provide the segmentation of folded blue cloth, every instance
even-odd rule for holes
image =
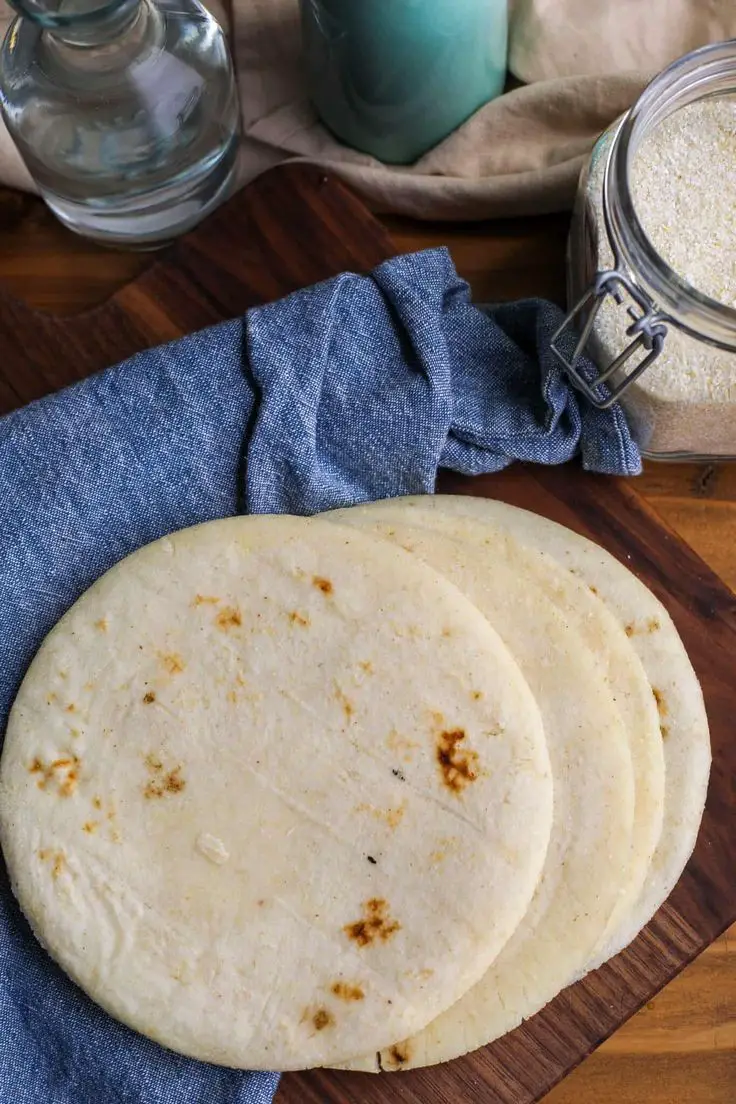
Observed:
[[[369,278],[345,274],[233,321],[139,356],[0,420],[0,732],[21,677],[45,634],[94,579],[133,549],[178,528],[240,511],[305,513],[399,494],[432,492],[439,466],[470,474],[497,471],[515,459],[558,465],[580,452],[586,468],[630,475],[640,471],[639,455],[620,408],[600,413],[571,389],[547,345],[562,316],[550,303],[531,301],[498,307],[487,315],[474,308],[444,249],[384,262]],[[56,968],[36,943],[12,898],[4,869],[0,873],[0,1104],[268,1104],[277,1084],[276,1076],[226,1071],[176,1056],[123,1027],[102,1013]]]

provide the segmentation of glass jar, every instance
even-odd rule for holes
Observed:
[[[301,0],[305,68],[311,97],[323,122],[340,140],[387,163],[409,164],[455,129],[486,102],[502,93],[506,77],[508,0]]]
[[[736,308],[694,286],[664,258],[662,244],[656,249],[643,223],[644,208],[635,185],[637,157],[647,157],[647,145],[660,127],[657,152],[650,144],[648,218],[657,204],[659,188],[671,198],[676,187],[687,200],[685,213],[666,228],[678,236],[677,252],[706,255],[714,238],[711,266],[719,265],[717,243],[723,227],[714,223],[720,208],[703,200],[696,186],[706,168],[698,150],[702,132],[673,128],[697,121],[694,111],[726,111],[734,114],[721,176],[710,174],[728,204],[736,201],[736,40],[701,48],[675,62],[654,79],[628,113],[601,136],[581,176],[568,243],[568,300],[570,313],[551,344],[575,384],[596,405],[603,408],[620,399],[644,456],[659,459],[736,459]],[[557,340],[571,326],[581,334],[573,357],[566,359]],[[676,162],[664,154],[685,155],[697,158],[686,162],[680,180],[670,167]],[[579,357],[586,352],[598,373],[592,377]]]

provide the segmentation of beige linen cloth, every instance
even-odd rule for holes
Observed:
[[[246,183],[274,164],[293,157],[319,163],[344,178],[377,212],[394,212],[430,219],[475,219],[557,211],[571,205],[579,171],[597,135],[630,106],[652,75],[677,56],[706,43],[736,36],[736,0],[510,0],[510,69],[524,85],[491,102],[410,168],[388,167],[337,142],[319,122],[307,98],[300,74],[299,0],[235,0],[230,36],[239,80],[244,132],[239,181]],[[0,181],[23,189],[33,186],[4,128],[0,134]]]

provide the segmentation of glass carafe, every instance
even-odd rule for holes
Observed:
[[[236,160],[239,123],[238,103],[230,56],[220,24],[195,0],[20,0],[13,4],[19,14],[10,27],[0,53],[0,102],[6,125],[50,209],[72,230],[105,243],[140,248],[156,248],[195,224],[228,194]]]

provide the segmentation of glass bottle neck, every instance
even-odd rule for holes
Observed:
[[[736,44],[735,40],[702,48],[675,62],[654,79],[618,126],[610,147],[604,178],[603,207],[607,230],[618,267],[625,268],[638,286],[649,297],[657,313],[697,339],[731,351],[736,349],[736,310],[702,294],[674,272],[654,248],[640,223],[632,197],[631,171],[636,155],[647,156],[643,146],[647,137],[665,118],[689,104],[708,97],[736,94]]]
[[[94,47],[107,44],[125,34],[141,15],[145,0],[62,0],[10,0],[18,15],[38,25],[57,43],[75,47]]]

